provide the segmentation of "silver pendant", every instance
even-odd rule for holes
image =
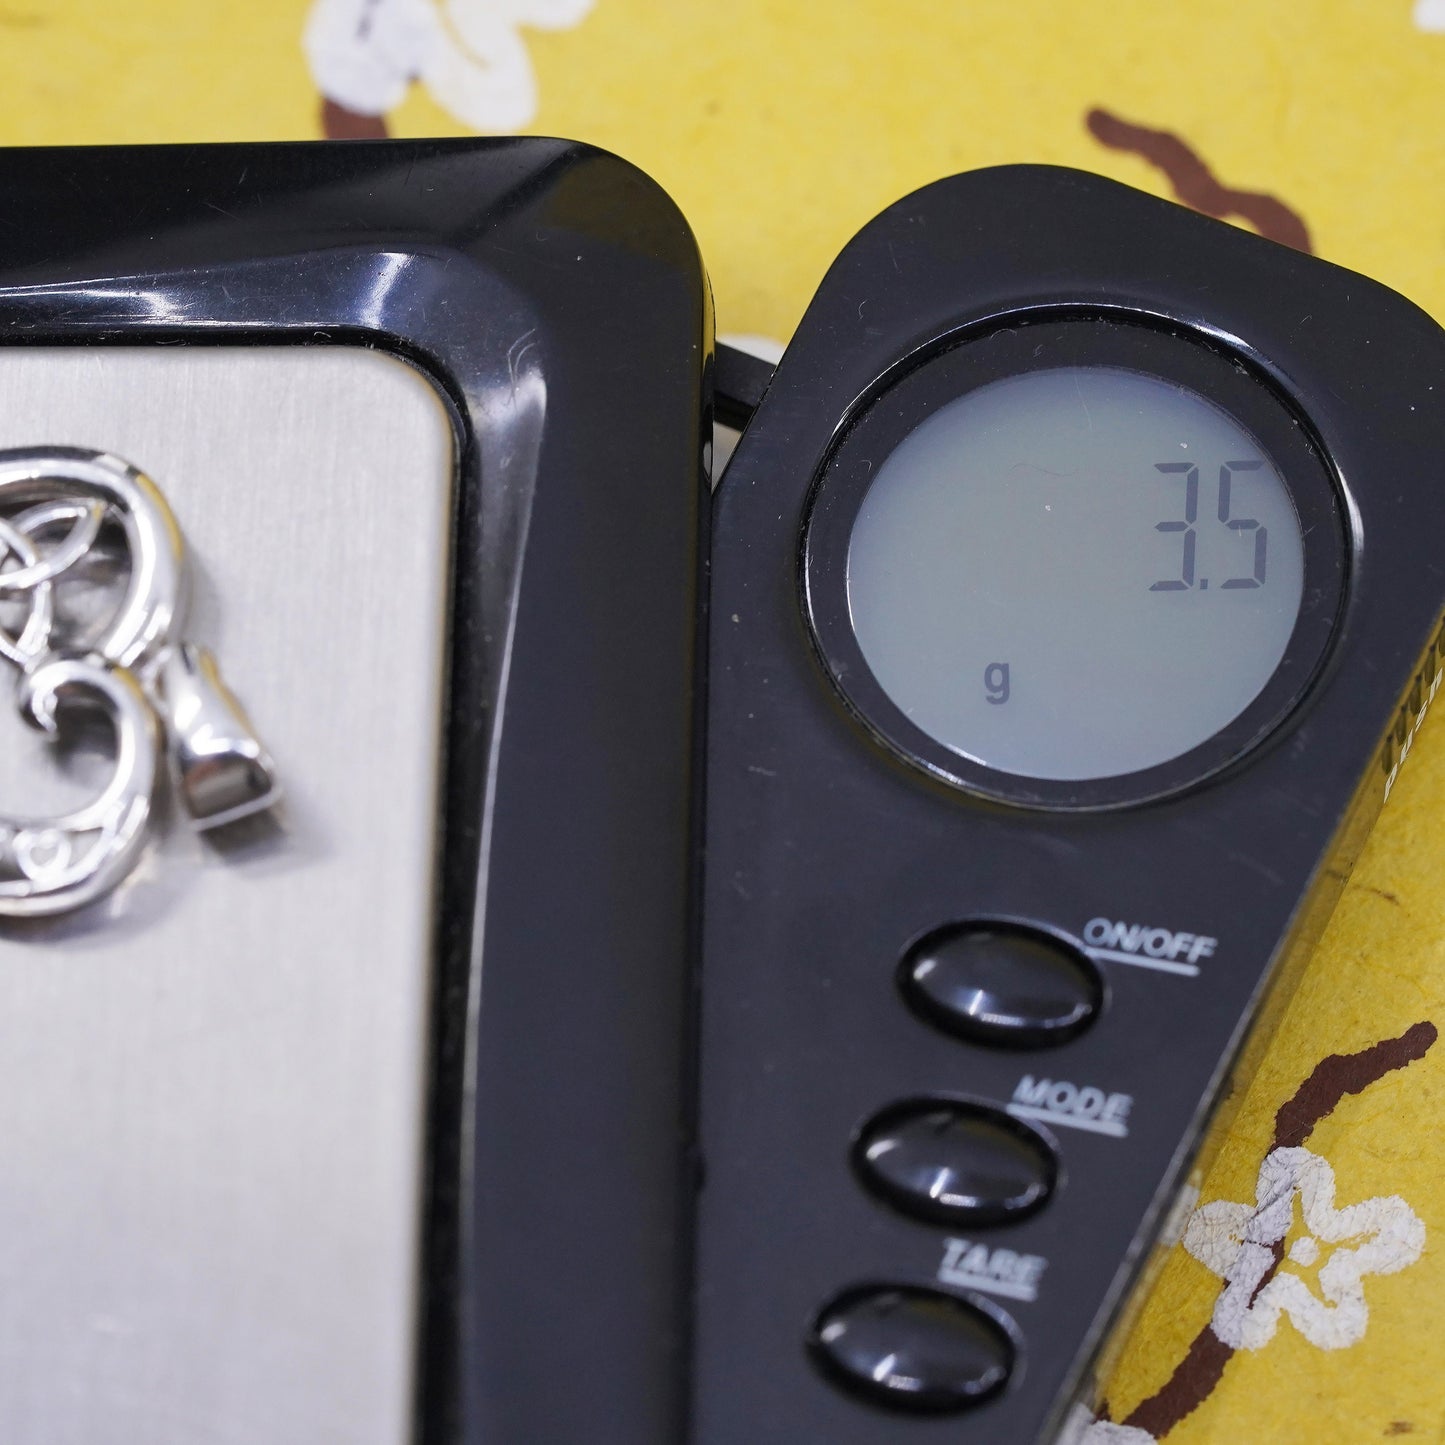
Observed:
[[[110,454],[64,446],[0,451],[0,609],[19,616],[11,631],[0,625],[0,654],[19,671],[17,698],[24,719],[57,738],[67,719],[89,709],[103,714],[114,733],[114,768],[100,796],[77,810],[50,819],[0,815],[0,917],[33,917],[67,912],[104,896],[131,872],[145,846],[166,751],[179,800],[196,828],[215,828],[268,809],[279,797],[272,761],[221,678],[211,655],[182,637],[188,574],[182,534],[160,488],[137,468]],[[121,597],[99,629],[67,629],[57,595],[61,586],[85,587],[111,533],[122,541],[127,571]]]

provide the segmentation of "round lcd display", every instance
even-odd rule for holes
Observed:
[[[1064,366],[993,381],[941,407],[883,460],[856,516],[847,556],[847,603],[859,647],[878,683],[910,720],[944,746],[993,769],[1032,778],[1074,781],[1137,772],[1187,753],[1245,711],[1279,666],[1299,614],[1304,574],[1301,526],[1284,479],[1257,439],[1218,406],[1168,381],[1115,367]]]
[[[1293,712],[1326,661],[1345,596],[1352,541],[1340,485],[1304,417],[1270,379],[1213,340],[1138,317],[1027,317],[939,350],[885,381],[836,438],[809,495],[802,556],[803,601],[820,655],[841,695],[876,738],[938,778],[985,795],[1030,806],[1093,809],[1128,805],[1178,792],[1242,758]]]

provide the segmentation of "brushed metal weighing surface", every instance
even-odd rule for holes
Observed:
[[[57,443],[110,450],[148,471],[168,497],[188,541],[196,581],[188,636],[211,647],[275,759],[286,793],[277,828],[253,827],[231,845],[197,836],[172,816],[131,880],[82,916],[0,933],[0,1439],[8,1445],[396,1445],[410,1437],[434,843],[453,458],[451,422],[429,382],[397,360],[358,349],[166,348],[0,349],[0,447]],[[0,680],[0,794],[14,810],[76,797],[77,778],[61,788],[52,749],[15,718]]]

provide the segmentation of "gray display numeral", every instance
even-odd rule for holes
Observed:
[[[1185,515],[1183,520],[1170,520],[1157,523],[1155,530],[1164,533],[1183,532],[1182,577],[1154,582],[1149,590],[1158,591],[1187,590],[1194,586],[1196,537],[1194,524],[1197,519],[1199,480],[1198,467],[1187,462],[1161,462],[1154,465],[1160,473],[1183,476],[1185,480]]]
[[[1218,521],[1232,532],[1254,532],[1253,575],[1248,577],[1235,577],[1222,582],[1220,590],[1254,589],[1262,586],[1266,580],[1268,531],[1254,518],[1231,517],[1233,477],[1235,473],[1255,471],[1263,468],[1262,459],[1229,461],[1220,468],[1218,494]],[[1148,590],[1155,591],[1189,590],[1195,586],[1196,523],[1198,510],[1199,470],[1197,466],[1186,462],[1159,462],[1154,468],[1162,474],[1183,476],[1185,483],[1185,517],[1181,520],[1168,520],[1157,523],[1154,529],[1160,533],[1183,533],[1181,578],[1155,581]],[[1201,591],[1208,583],[1200,583]]]
[[[1219,482],[1218,519],[1233,531],[1251,531],[1255,533],[1253,572],[1251,577],[1227,579],[1221,586],[1225,589],[1250,589],[1260,587],[1266,579],[1267,529],[1251,518],[1230,518],[1232,475],[1238,471],[1253,471],[1262,469],[1262,460],[1230,461],[1221,467]]]

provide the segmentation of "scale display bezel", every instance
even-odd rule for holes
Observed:
[[[812,482],[802,524],[799,576],[802,603],[812,642],[831,684],[855,719],[888,751],[950,786],[999,802],[1051,810],[1096,810],[1131,806],[1183,792],[1232,767],[1278,732],[1297,710],[1325,669],[1346,600],[1354,541],[1341,481],[1303,408],[1245,356],[1211,336],[1143,314],[1093,309],[1022,314],[951,335],[883,377],[865,394],[836,435]],[[1162,763],[1107,777],[1055,780],[1001,771],[948,746],[915,724],[877,679],[865,658],[851,619],[847,583],[849,549],[859,511],[885,459],[940,408],[994,382],[1060,367],[1117,368],[1184,388],[1218,407],[1257,439],[1283,479],[1299,519],[1304,561],[1303,597],[1283,656],[1263,688],[1239,714],[1201,743]]]

